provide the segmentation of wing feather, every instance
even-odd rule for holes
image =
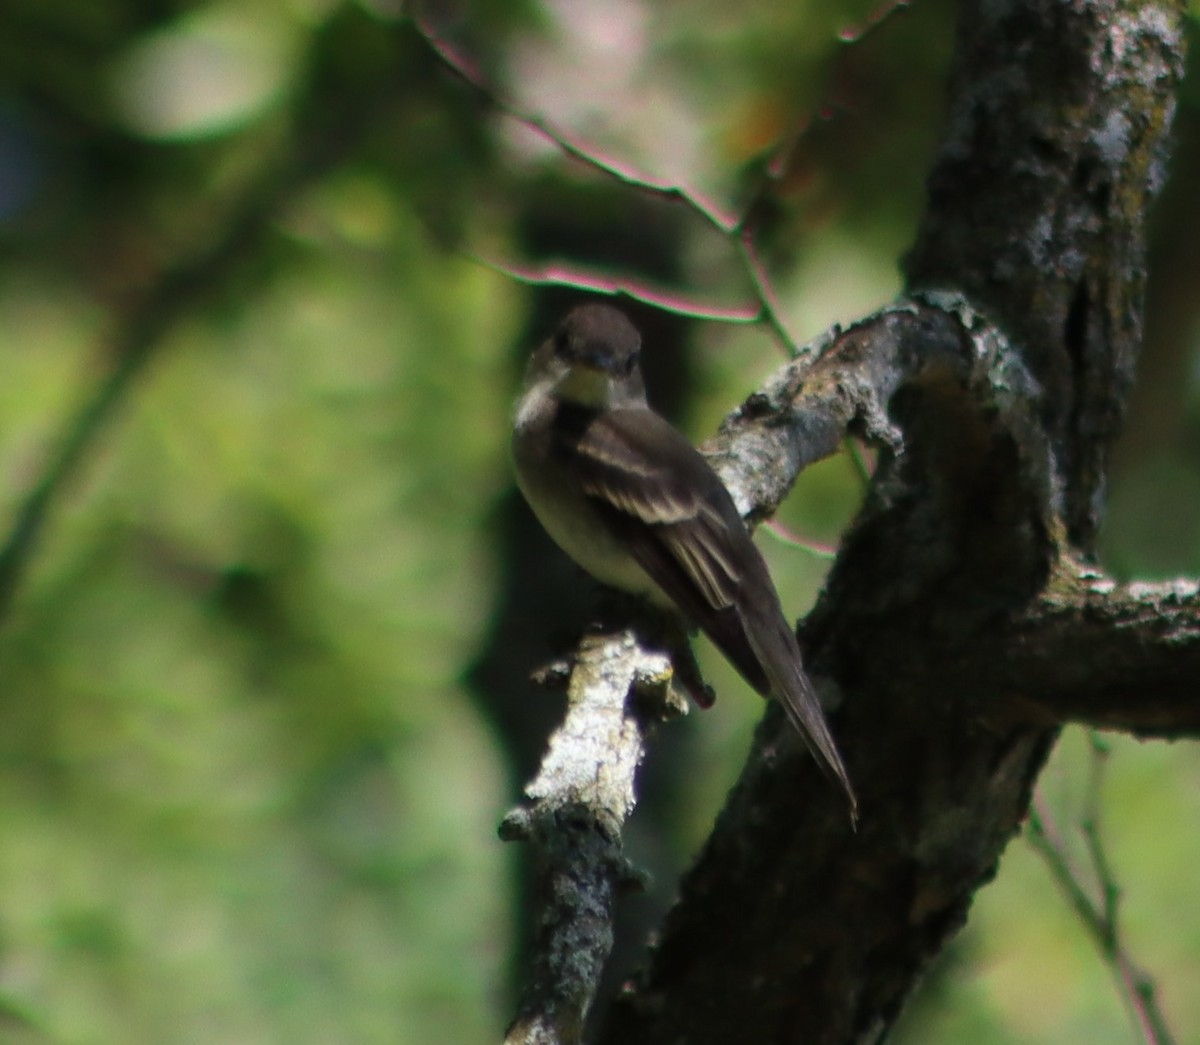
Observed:
[[[725,487],[696,449],[661,417],[648,410],[611,410],[594,416],[571,435],[567,449],[585,492],[646,573],[695,625],[704,631],[754,688],[766,696],[771,686],[748,639],[737,606],[742,585],[748,581],[738,563],[762,563]]]
[[[666,421],[648,409],[615,409],[594,414],[565,434],[562,452],[570,455],[582,488],[610,529],[664,594],[715,643],[743,676],[760,694],[776,696],[814,754],[841,782],[855,808],[853,792],[816,697],[802,668],[797,641],[785,618],[764,560],[750,537],[727,490],[699,452]],[[744,591],[766,591],[766,598],[747,599]]]

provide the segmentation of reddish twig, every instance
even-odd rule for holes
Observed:
[[[552,262],[538,266],[518,266],[500,262],[467,251],[466,256],[486,267],[524,285],[569,287],[612,296],[622,295],[636,301],[654,306],[666,312],[723,323],[751,325],[761,322],[762,309],[755,305],[719,306],[696,301],[673,291],[654,288],[646,282],[607,274],[580,266]]]
[[[839,31],[838,38],[843,44],[850,45],[858,44],[865,38],[898,13],[908,8],[914,0],[888,0],[873,11],[861,22],[856,26],[848,26]]]
[[[796,548],[807,552],[817,558],[829,560],[836,558],[838,550],[838,545],[814,541],[810,539],[801,537],[776,519],[770,518],[763,522],[762,527],[773,536],[790,547]]]
[[[444,67],[499,112],[549,141],[564,154],[603,175],[644,193],[662,198],[668,202],[680,202],[725,236],[731,234],[737,226],[736,220],[722,212],[719,207],[690,188],[658,179],[639,171],[619,159],[605,157],[592,147],[573,138],[542,117],[527,111],[502,95],[484,78],[466,57],[461,55],[426,23],[415,16],[412,21],[415,29]]]
[[[596,172],[633,189],[671,203],[680,203],[722,236],[733,241],[756,300],[755,308],[710,306],[693,302],[684,295],[656,290],[640,281],[616,276],[598,275],[554,265],[532,270],[519,266],[475,259],[525,284],[573,287],[585,291],[623,295],[685,316],[726,322],[749,323],[760,322],[768,326],[781,346],[793,357],[798,352],[797,343],[785,325],[773,284],[757,249],[754,237],[753,217],[768,188],[786,173],[793,152],[811,121],[806,120],[800,130],[790,134],[773,151],[772,159],[764,165],[764,179],[736,217],[689,187],[657,179],[577,139],[501,94],[465,55],[461,54],[420,17],[412,16],[412,26],[442,66],[498,112],[547,140],[565,155]],[[849,46],[858,43],[896,11],[906,7],[910,0],[892,0],[860,26],[840,32],[838,39]]]
[[[1153,979],[1135,964],[1120,930],[1119,913],[1121,890],[1103,845],[1099,827],[1101,785],[1108,753],[1107,744],[1094,732],[1090,732],[1092,756],[1086,802],[1080,825],[1093,875],[1101,892],[1099,902],[1094,898],[1068,855],[1067,847],[1041,795],[1036,795],[1030,812],[1028,838],[1035,852],[1041,857],[1113,974],[1122,1000],[1141,1039],[1149,1045],[1174,1045],[1174,1040],[1158,1002],[1156,985]]]

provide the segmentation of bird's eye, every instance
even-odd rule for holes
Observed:
[[[566,329],[559,329],[554,336],[553,341],[555,353],[560,355],[566,353],[571,341],[570,336]]]
[[[638,363],[639,353],[633,352],[628,355],[625,361],[624,368],[627,376],[633,373]]]

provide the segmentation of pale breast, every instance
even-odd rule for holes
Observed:
[[[548,452],[549,443],[523,426],[514,431],[512,449],[518,484],[538,519],[554,541],[577,563],[602,583],[651,600],[660,606],[669,607],[673,605],[605,525],[593,506],[581,492],[561,461]]]

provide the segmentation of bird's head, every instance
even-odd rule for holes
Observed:
[[[589,304],[574,309],[563,321],[551,338],[535,354],[531,363],[531,378],[537,370],[539,378],[552,380],[554,396],[562,402],[593,409],[645,405],[645,392],[639,364],[641,339],[636,329],[623,313],[607,305]]]

